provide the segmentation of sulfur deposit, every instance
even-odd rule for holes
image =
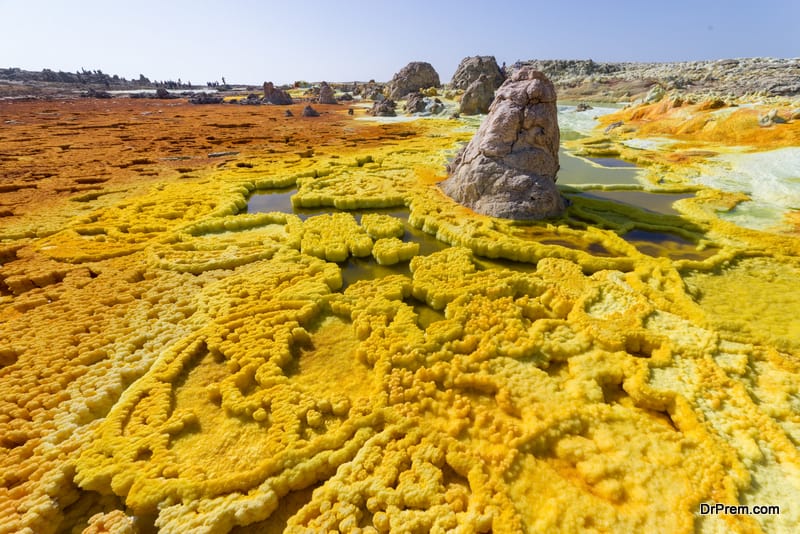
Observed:
[[[753,231],[724,218],[748,196],[694,184],[668,215],[564,187],[571,204],[561,216],[545,222],[509,220],[478,214],[440,192],[446,163],[472,135],[471,123],[431,118],[392,123],[356,119],[334,105],[314,119],[300,117],[304,104],[253,107],[117,98],[0,102],[0,403],[0,533],[496,532],[793,532],[800,521],[799,303],[800,243],[795,231]],[[671,168],[663,187],[674,190],[697,169],[698,148],[718,141],[696,140],[682,159],[654,146],[644,151],[650,170]],[[646,121],[634,122],[632,109],[622,111],[623,131],[597,134],[574,149],[597,156],[604,148],[624,157]],[[780,506],[780,515],[699,515],[702,503]],[[782,142],[793,123],[759,126],[743,122],[742,135]],[[693,136],[664,121],[658,135],[689,144]],[[270,193],[274,207],[261,213],[250,208],[254,196]]]

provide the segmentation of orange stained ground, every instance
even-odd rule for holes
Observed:
[[[633,128],[640,137],[668,136],[693,144],[712,144],[716,146],[746,146],[758,151],[800,146],[800,120],[789,121],[793,111],[788,104],[773,106],[763,104],[757,105],[728,106],[723,101],[711,100],[689,103],[666,97],[659,102],[627,108],[601,118],[600,123],[606,126],[618,121],[624,121],[623,130]],[[759,126],[759,118],[773,109],[787,122],[763,127]]]
[[[301,117],[304,102],[290,106],[188,105],[184,100],[118,99],[0,102],[0,221],[13,225],[26,214],[43,214],[58,208],[72,215],[87,207],[87,203],[111,192],[135,188],[161,181],[196,177],[209,170],[225,166],[268,172],[270,163],[280,162],[282,167],[301,171],[322,157],[346,159],[358,151],[408,138],[417,129],[401,124],[379,124],[352,120],[345,105],[313,105],[322,115],[314,118]],[[237,151],[238,157],[216,154]],[[292,111],[293,117],[284,116],[287,109]],[[357,109],[356,114],[365,114],[364,109]]]

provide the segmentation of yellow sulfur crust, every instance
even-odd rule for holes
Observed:
[[[0,104],[0,119],[12,112],[24,123],[14,135],[46,140],[60,132],[74,146],[93,143],[95,130],[161,107],[167,137],[180,138],[201,125],[217,139],[239,140],[238,155],[171,160],[171,145],[151,140],[154,123],[128,121],[128,142],[150,156],[146,160],[99,145],[93,157],[126,163],[89,192],[68,171],[38,185],[43,205],[30,201],[27,187],[1,192],[11,211],[0,232],[0,532],[171,533],[338,532],[790,532],[800,521],[800,421],[798,367],[800,302],[796,297],[800,244],[796,235],[747,231],[719,218],[717,212],[738,199],[711,189],[679,202],[679,215],[662,215],[577,194],[563,219],[525,224],[476,215],[444,196],[435,186],[449,154],[471,135],[459,121],[431,119],[389,125],[355,120],[337,106],[322,106],[319,118],[284,118],[282,109],[134,102],[105,113],[84,101],[59,111],[92,128],[42,127],[37,114],[45,103]],[[249,197],[255,190],[294,187],[291,212],[245,213]],[[779,505],[780,515],[699,515],[701,503]],[[0,139],[10,172],[22,177],[33,168],[30,142]],[[65,156],[68,168],[96,170],[90,157],[54,145],[41,155],[40,167],[54,169]],[[420,229],[450,246],[433,253],[411,238]],[[346,275],[355,260],[374,267],[374,275],[351,281]],[[629,236],[637,232],[670,238],[644,244]],[[408,220],[373,210],[408,210]]]

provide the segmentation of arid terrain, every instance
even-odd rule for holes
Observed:
[[[89,86],[0,84],[0,363],[0,533],[5,533],[540,532],[793,532],[800,519],[800,300],[800,226],[798,90],[790,87],[798,62],[759,63],[765,72],[740,93],[728,87],[746,62],[641,68],[635,80],[630,70],[573,62],[549,73],[559,94],[560,164],[557,186],[567,205],[564,215],[536,222],[483,216],[453,201],[438,188],[448,165],[486,116],[457,114],[464,91],[446,86],[421,90],[424,111],[408,114],[399,98],[395,117],[375,116],[388,84],[332,84],[338,104],[319,103],[320,84],[285,88],[294,104],[266,104],[262,87],[217,92],[226,102],[200,105],[170,89],[176,98],[88,97]],[[779,507],[780,512],[761,515],[700,513],[702,503]],[[718,70],[702,84],[690,74],[706,67]],[[303,116],[309,104],[319,116]]]

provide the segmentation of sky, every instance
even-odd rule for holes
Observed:
[[[111,0],[0,0],[0,68],[17,67],[28,70],[97,70],[131,79],[143,74],[153,80],[180,80],[200,85],[225,78],[228,83],[290,83],[294,81],[387,81],[409,61],[427,61],[435,67],[443,83],[447,82],[465,56],[494,55],[500,64],[530,59],[592,59],[596,61],[675,61],[754,57],[800,58],[800,36],[792,27],[800,18],[800,0],[662,0],[520,1],[420,0],[344,2],[340,0],[224,0],[137,0],[122,2]]]

